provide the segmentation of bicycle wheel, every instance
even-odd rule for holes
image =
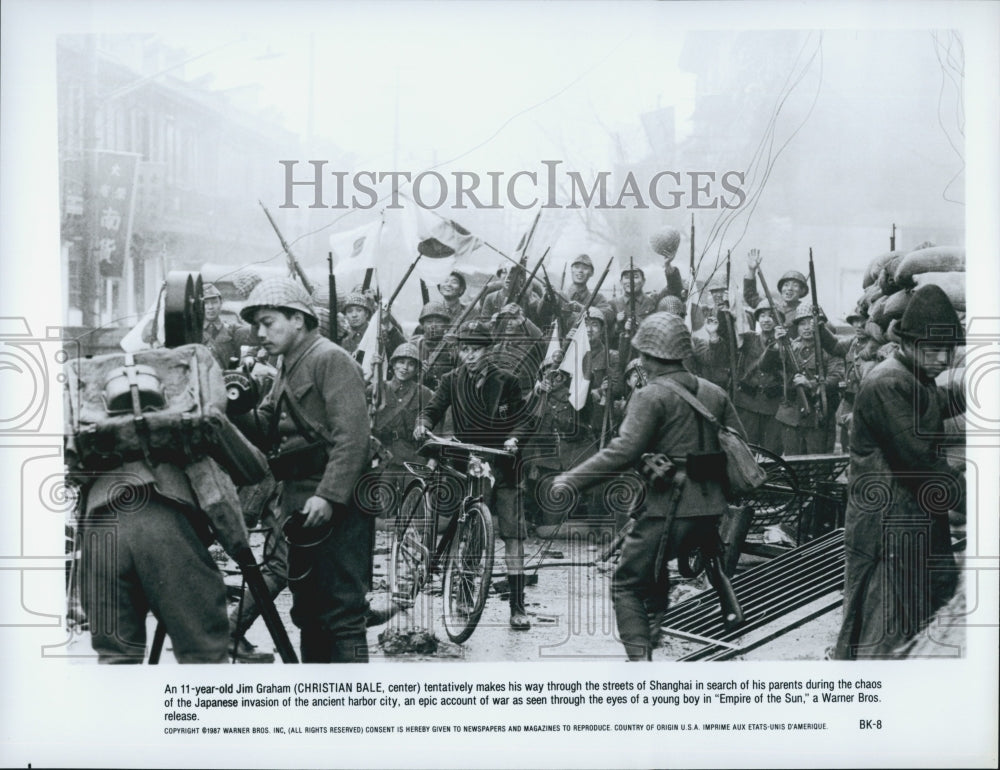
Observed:
[[[392,598],[401,603],[412,603],[428,580],[431,557],[432,522],[426,504],[426,485],[421,481],[416,481],[409,487],[404,495],[397,517],[388,568],[389,586]]]
[[[468,507],[464,522],[460,523],[449,550],[445,567],[443,583],[444,612],[443,617],[446,633],[453,642],[462,643],[471,636],[483,612],[490,586],[494,556],[494,533],[490,511],[486,505],[478,503]]]

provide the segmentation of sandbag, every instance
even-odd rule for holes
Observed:
[[[910,252],[899,263],[895,271],[894,280],[897,285],[902,288],[912,288],[915,284],[915,276],[919,274],[930,273],[963,272],[965,268],[965,247],[951,246],[936,246]]]
[[[956,311],[966,311],[966,274],[962,272],[924,272],[913,276],[913,280],[916,286],[929,285],[937,285],[943,290]]]
[[[861,312],[865,314],[869,314],[872,303],[882,296],[882,291],[876,282],[866,287],[863,297],[858,301],[858,307]]]
[[[885,302],[881,311],[886,324],[893,320],[901,318],[910,299],[911,293],[907,291],[898,291],[885,298]]]
[[[879,275],[877,283],[882,292],[886,296],[895,293],[904,287],[897,284],[894,277],[897,268],[903,257],[901,256],[894,256],[883,268]]]
[[[884,321],[883,309],[888,298],[884,296],[880,296],[869,308],[868,313],[869,320],[877,324],[884,331],[888,325],[888,321]]]
[[[898,260],[904,256],[905,252],[897,250],[884,253],[873,259],[869,264],[863,279],[862,287],[866,289],[870,286],[878,281],[881,271],[885,268],[888,263],[894,259]]]

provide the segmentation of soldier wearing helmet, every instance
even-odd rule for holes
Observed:
[[[489,291],[484,297],[480,311],[480,318],[488,321],[496,316],[507,303],[516,302],[523,289],[528,276],[524,269],[518,264],[509,269],[503,268],[497,272],[502,279],[502,284],[495,290]],[[526,317],[533,320],[537,319],[540,302],[540,292],[537,284],[533,283],[523,294],[519,303]]]
[[[260,343],[269,354],[281,356],[277,380],[259,408],[260,424],[268,428],[263,443],[270,448],[275,468],[279,463],[285,469],[275,477],[284,482],[279,509],[284,532],[297,532],[317,544],[309,548],[301,547],[290,533],[289,576],[293,600],[291,618],[301,630],[301,650],[303,662],[367,662],[366,621],[375,520],[359,511],[354,489],[371,462],[369,422],[361,370],[344,349],[319,335],[317,316],[303,287],[288,278],[269,278],[255,287],[240,315],[257,326]]]
[[[454,349],[454,340],[446,339],[445,334],[451,323],[447,307],[441,302],[431,302],[423,306],[419,318],[422,333],[414,336],[410,341],[418,348],[421,365],[421,382],[432,390],[436,388],[443,376],[457,365],[458,359]]]
[[[413,433],[414,439],[419,441],[451,411],[455,437],[461,441],[516,452],[521,441],[531,430],[531,415],[517,376],[497,366],[487,352],[493,341],[491,327],[483,321],[472,321],[461,325],[458,334],[460,365],[443,377],[431,399],[418,414]],[[492,492],[496,497],[487,504],[497,516],[499,533],[504,542],[510,592],[510,625],[515,631],[531,628],[524,604],[524,539],[526,535],[525,519],[517,493],[518,479],[516,475],[518,463],[497,463],[497,480]]]
[[[232,369],[239,358],[241,346],[251,344],[251,334],[249,328],[235,325],[225,321],[220,316],[223,298],[220,291],[213,283],[206,283],[203,288],[202,300],[204,309],[204,319],[202,343],[210,348],[223,369]]]
[[[621,349],[626,343],[626,338],[630,338],[643,319],[655,312],[659,299],[655,294],[644,293],[645,275],[643,269],[633,267],[630,271],[627,267],[621,271],[620,278],[621,294],[612,299],[611,305],[615,315],[615,328],[610,337],[618,340],[618,352],[623,356],[629,357],[631,351]],[[631,315],[633,303],[631,299],[633,290],[635,294],[634,306],[636,327],[633,327]]]
[[[901,319],[893,322],[891,331],[901,342],[898,350],[867,373],[854,400],[845,531],[846,560],[843,618],[833,657],[841,659],[902,657],[908,643],[954,594],[959,583],[950,530],[949,514],[966,512],[966,483],[964,467],[949,462],[942,450],[946,437],[945,420],[965,412],[964,382],[953,366],[955,347],[964,343],[964,328],[946,294],[936,285],[924,285],[914,291]]]
[[[721,473],[707,459],[720,452],[715,430],[706,426],[704,418],[674,390],[681,387],[700,401],[719,422],[743,434],[735,409],[723,390],[690,373],[681,362],[692,354],[690,333],[680,318],[668,313],[654,313],[642,322],[633,340],[649,378],[647,384],[631,396],[618,436],[595,456],[555,479],[556,492],[561,488],[581,490],[608,476],[642,465],[643,454],[655,453],[675,464],[676,476],[646,488],[646,502],[625,540],[611,588],[619,636],[630,660],[651,660],[662,615],[668,607],[669,578],[666,565],[679,551],[680,545],[694,538],[705,548],[716,547],[718,521],[727,508]]]
[[[790,335],[794,338],[797,334],[794,323],[795,313],[801,302],[809,293],[808,283],[804,275],[799,271],[791,270],[783,274],[776,285],[777,296],[773,297],[778,317],[774,320],[779,324],[785,326]],[[762,257],[758,249],[751,249],[748,255],[748,272],[744,280],[744,302],[747,307],[757,307],[762,299],[758,291],[756,278],[758,269],[762,261]]]
[[[793,361],[786,358],[783,349],[782,354],[785,376],[785,384],[782,401],[776,413],[776,420],[782,424],[782,447],[785,455],[797,455],[826,453],[832,450],[830,438],[834,423],[834,417],[839,401],[839,384],[845,376],[843,359],[825,355],[825,378],[820,376],[816,352],[818,341],[811,307],[804,304],[797,307],[793,322],[797,331],[797,338],[792,340],[791,348],[803,371],[796,373]],[[796,390],[800,386],[806,389],[810,404],[810,410],[807,414],[800,406]],[[775,338],[779,340],[786,335],[791,336],[783,325],[775,327]],[[820,394],[821,389],[825,390],[827,402],[825,412]]]
[[[530,391],[545,354],[547,341],[543,336],[540,330],[524,313],[520,305],[512,302],[504,306],[492,320],[494,334],[494,344],[490,351],[490,355],[497,366],[505,371],[512,372],[516,375],[524,392]]]
[[[657,302],[667,296],[672,296],[682,301],[686,301],[687,295],[679,269],[673,265],[681,239],[680,231],[671,226],[665,226],[653,233],[649,241],[651,249],[663,258],[663,264],[666,283],[664,288],[657,295]]]
[[[570,263],[570,272],[571,284],[565,295],[566,302],[562,305],[564,328],[572,328],[579,319],[579,314],[586,305],[590,299],[592,292],[588,285],[595,271],[593,262],[588,254],[584,253],[574,258]],[[614,313],[608,301],[603,293],[598,292],[591,307],[600,310],[609,324],[613,322]]]
[[[734,403],[750,442],[776,454],[782,454],[782,429],[775,416],[784,391],[784,378],[782,368],[782,359],[774,333],[776,326],[769,304],[765,301],[758,304],[753,313],[757,329],[742,333],[737,360],[737,379]]]
[[[350,332],[341,339],[340,344],[348,352],[353,353],[357,348],[367,328],[374,309],[371,301],[366,295],[360,292],[353,292],[348,294],[343,304],[342,310],[347,320]]]
[[[417,444],[412,435],[415,422],[420,411],[430,400],[434,392],[419,382],[420,362],[420,351],[414,342],[405,342],[396,347],[389,359],[390,370],[389,377],[380,392],[380,402],[376,404],[372,432],[391,453],[392,460],[382,468],[382,479],[393,485],[401,497],[408,475],[403,466],[404,462],[421,462],[416,452]]]
[[[610,348],[605,317],[601,310],[591,307],[585,322],[590,350],[583,363],[583,371],[587,375],[591,385],[591,401],[595,409],[603,407],[609,399],[620,398],[624,392],[624,386],[621,371],[620,354]]]

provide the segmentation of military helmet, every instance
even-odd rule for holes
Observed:
[[[716,274],[710,279],[704,289],[709,292],[718,291],[724,291],[729,289],[724,275],[720,274]]]
[[[583,265],[589,268],[592,274],[594,271],[594,266],[590,256],[584,253],[578,256],[570,263],[571,267],[577,265]]]
[[[799,297],[805,297],[809,290],[807,280],[801,272],[795,270],[791,270],[782,275],[777,284],[777,288],[780,293],[782,286],[786,281],[793,280],[799,282]]]
[[[373,313],[373,309],[371,301],[366,295],[360,292],[352,292],[347,295],[343,305],[345,310],[352,306],[356,306],[361,307],[369,313]]]
[[[693,355],[691,335],[682,318],[667,312],[656,312],[644,319],[633,337],[632,346],[640,352],[659,359],[672,360],[682,360]]]
[[[753,315],[755,320],[758,320],[760,316],[763,312],[768,312],[773,314],[772,308],[769,302],[765,299],[758,302],[758,303],[753,309]],[[777,322],[778,319],[773,319]]]
[[[656,307],[658,311],[670,313],[678,316],[682,318],[686,317],[686,307],[684,302],[676,296],[668,294],[661,299]]]
[[[904,338],[932,343],[960,345],[964,343],[964,330],[959,317],[947,295],[941,287],[933,284],[925,284],[914,291],[898,324],[894,327],[895,333]]]
[[[859,306],[854,306],[856,307],[845,316],[845,320],[850,324],[852,324],[856,321],[864,321],[866,317],[864,313],[862,313]]]
[[[459,344],[464,344],[482,346],[492,345],[493,341],[490,327],[482,321],[475,320],[467,322],[460,327],[457,335]]]
[[[790,319],[792,323],[797,323],[803,320],[813,318],[813,308],[811,305],[801,304],[796,309],[793,317]],[[820,307],[818,315],[821,323],[825,320],[825,315]]]
[[[422,322],[427,318],[432,317],[439,317],[446,320],[450,320],[451,316],[446,307],[442,302],[432,301],[424,305],[419,316],[419,321]]]
[[[410,342],[404,342],[397,346],[391,355],[389,361],[391,363],[400,358],[410,358],[420,363],[420,358],[419,351],[416,345]]]
[[[214,283],[205,283],[203,287],[202,298],[203,301],[213,298],[223,299],[221,293]]]
[[[258,310],[268,308],[294,310],[318,320],[318,315],[311,303],[311,298],[302,285],[291,278],[281,277],[271,277],[263,280],[253,289],[245,305],[240,312],[240,316],[248,323],[253,324],[255,314]]]
[[[681,236],[679,231],[675,228],[671,226],[664,226],[655,232],[649,239],[650,246],[654,252],[665,257],[671,257],[675,256],[680,243]]]
[[[625,368],[624,373],[626,380],[630,373],[637,370],[642,371],[642,362],[641,358],[637,357],[628,362]]]
[[[599,321],[603,324],[606,324],[606,320],[605,316],[602,311],[595,307],[590,307],[587,312],[587,319],[589,320],[593,319]]]

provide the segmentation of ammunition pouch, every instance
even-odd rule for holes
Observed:
[[[309,443],[300,447],[286,451],[269,453],[267,460],[271,472],[276,480],[281,481],[302,480],[323,475],[327,464],[327,443],[323,441]]]
[[[688,479],[693,482],[710,482],[725,483],[727,475],[726,453],[720,452],[688,454],[686,460],[686,471]]]

